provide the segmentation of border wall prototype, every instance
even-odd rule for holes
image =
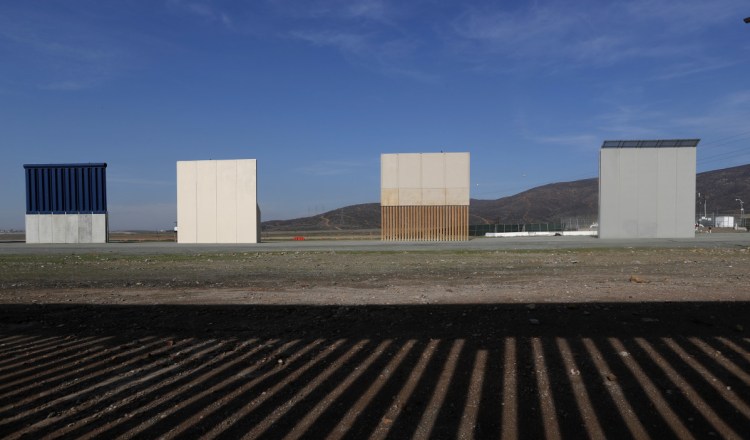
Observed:
[[[599,204],[599,238],[690,238],[695,236],[696,150],[699,139],[604,141],[600,151]]]
[[[104,243],[108,241],[108,219],[106,185],[106,163],[91,163],[87,164],[24,164],[26,187],[26,201],[25,234],[27,243]]]
[[[381,239],[389,241],[457,241],[468,240],[469,223],[470,153],[402,153],[402,154],[381,154]]]
[[[253,159],[232,160],[177,161],[177,214],[178,226],[177,239],[178,243],[258,243],[260,236],[260,213],[257,203],[257,161]]]

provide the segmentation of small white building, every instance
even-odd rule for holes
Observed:
[[[735,225],[735,220],[733,216],[717,216],[715,219],[715,226],[718,228],[733,228]]]

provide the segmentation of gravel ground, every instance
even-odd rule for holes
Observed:
[[[402,246],[318,244],[313,247],[194,247],[160,252],[158,247],[68,247],[19,252],[0,244],[0,433],[7,438],[81,437],[362,438],[544,438],[744,438],[750,425],[750,290],[748,284],[750,249],[742,233],[684,243],[571,246],[568,241],[543,249],[474,241],[465,246]]]

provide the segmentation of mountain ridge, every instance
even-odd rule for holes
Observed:
[[[514,195],[493,199],[471,199],[469,224],[557,223],[564,218],[596,219],[598,215],[598,178],[594,177],[575,181],[551,183],[532,188]],[[739,198],[750,204],[750,164],[704,172],[696,174],[696,192],[701,194],[700,202],[696,196],[696,210],[706,202],[706,210],[709,217],[716,213],[737,215],[740,211],[740,205],[735,199]],[[287,220],[274,220],[262,222],[263,231],[298,231],[376,229],[380,227],[380,203],[364,203],[346,206],[313,216]]]

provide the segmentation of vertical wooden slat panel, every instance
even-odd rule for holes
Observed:
[[[459,211],[460,207],[454,206],[452,209],[453,222],[452,225],[452,232],[453,240],[456,241],[459,239],[458,230],[457,226],[458,226],[460,219]]]
[[[429,224],[430,232],[430,240],[435,240],[435,226],[437,217],[435,215],[435,208],[434,206],[430,206],[430,226]]]
[[[455,223],[457,218],[455,214],[455,210],[456,208],[455,206],[451,206],[447,208],[449,209],[449,215],[450,219],[449,224],[449,238],[452,242],[456,240],[455,227]]]
[[[418,230],[418,226],[416,222],[418,212],[420,207],[418,206],[412,206],[410,209],[410,240],[414,241],[418,240],[417,235]]]
[[[381,206],[381,240],[386,240],[388,228],[387,221],[387,207],[383,206]]]
[[[456,235],[453,229],[456,225],[456,218],[454,214],[456,213],[456,206],[448,206],[448,233],[447,231],[448,236],[448,240],[452,241],[456,240]]]
[[[413,225],[414,206],[410,206],[408,209],[409,215],[409,226],[408,239],[413,241],[414,237],[412,235],[414,230]]]
[[[468,240],[468,206],[385,206],[381,208],[381,239],[389,241],[457,241]]]

